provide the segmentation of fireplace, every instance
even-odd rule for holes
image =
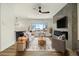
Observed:
[[[68,32],[66,31],[59,31],[55,30],[54,33],[54,35],[59,36],[63,35],[64,34],[67,41],[68,39]]]

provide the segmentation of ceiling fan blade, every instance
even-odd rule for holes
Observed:
[[[45,12],[41,11],[41,9],[43,7],[40,6],[37,8],[39,9],[39,13],[51,13],[48,11]]]
[[[51,13],[48,11],[46,12],[40,12],[43,13]]]

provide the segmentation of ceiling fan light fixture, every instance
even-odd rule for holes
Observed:
[[[42,14],[47,14],[51,12],[49,11],[41,11],[45,8],[42,9],[42,5],[40,4],[38,4],[36,8],[33,9],[37,9],[38,12]]]

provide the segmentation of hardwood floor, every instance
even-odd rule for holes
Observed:
[[[0,56],[63,56],[63,54],[59,52],[53,51],[26,51],[18,52],[16,49],[16,44],[12,46],[1,52],[0,51]]]
[[[64,53],[56,51],[24,51],[18,52],[16,48],[17,47],[15,43],[14,45],[13,45],[1,52],[0,51],[0,56],[67,56],[71,55],[72,56],[77,55],[76,52],[70,53],[72,52],[65,51]]]

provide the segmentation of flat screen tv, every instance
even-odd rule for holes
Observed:
[[[67,28],[68,27],[68,23],[66,15],[65,17],[63,17],[58,20],[57,21],[57,28]]]

